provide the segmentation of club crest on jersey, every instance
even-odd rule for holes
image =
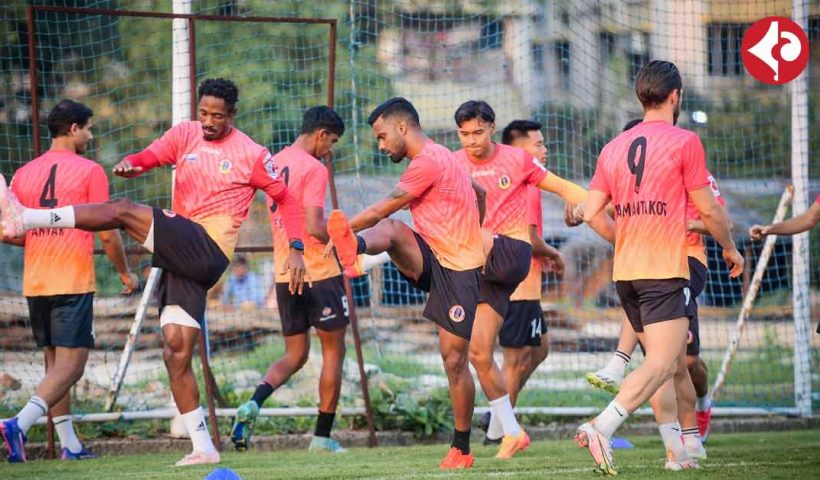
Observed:
[[[221,173],[226,175],[230,173],[232,169],[233,166],[231,161],[227,159],[223,159],[219,161],[219,163],[218,168]]]
[[[465,309],[460,305],[455,305],[450,308],[449,313],[449,317],[452,321],[457,323],[461,322],[465,319],[466,315]]]
[[[176,215],[176,213],[171,210],[167,209],[163,209],[162,211],[165,216],[171,218],[175,217]]]
[[[503,190],[504,190],[508,189],[511,185],[511,179],[509,175],[504,174],[499,177],[498,182],[498,187]]]
[[[266,173],[273,179],[278,179],[278,170],[272,155],[269,152],[265,158],[264,157],[263,163],[265,167]]]

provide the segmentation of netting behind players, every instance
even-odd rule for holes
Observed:
[[[762,244],[751,244],[746,233],[750,224],[770,221],[778,198],[791,176],[791,124],[789,88],[764,86],[747,75],[740,61],[740,41],[749,23],[769,15],[791,15],[791,2],[775,0],[721,1],[578,1],[446,2],[350,1],[329,3],[249,0],[242,2],[194,1],[194,13],[337,18],[338,22],[336,105],[348,128],[334,153],[340,204],[350,214],[386,195],[402,171],[379,152],[365,120],[371,109],[390,96],[402,94],[417,105],[425,131],[438,141],[459,149],[452,114],[463,100],[482,98],[495,107],[498,130],[514,118],[530,118],[542,122],[549,151],[548,167],[557,174],[586,185],[601,147],[629,120],[642,114],[633,89],[634,74],[651,58],[674,60],[683,73],[686,90],[680,124],[699,133],[735,224],[734,238],[753,266]],[[171,20],[45,13],[37,18],[38,89],[43,113],[62,96],[84,101],[95,110],[96,137],[89,155],[107,166],[144,147],[170,125]],[[588,388],[582,375],[603,365],[614,348],[621,314],[611,282],[611,249],[586,227],[568,229],[562,222],[563,205],[555,196],[544,195],[545,238],[563,251],[569,267],[563,278],[545,274],[542,301],[550,327],[551,352],[520,397],[521,406],[600,406],[609,398]],[[234,78],[241,90],[237,126],[274,151],[296,138],[302,109],[326,101],[327,29],[322,26],[197,22],[197,81],[214,75]],[[446,387],[433,325],[420,317],[424,296],[407,285],[389,263],[355,283],[365,355],[377,391],[408,392],[421,398]],[[791,314],[791,239],[780,238],[719,405],[773,408],[794,406],[794,329]],[[215,290],[208,312],[213,366],[222,391],[233,405],[248,397],[264,369],[284,351],[276,311],[255,306],[223,306]],[[7,177],[32,156],[24,7],[2,6],[0,12],[4,39],[0,125],[0,168]],[[0,246],[2,305],[0,315],[2,371],[23,382],[21,388],[2,387],[1,409],[14,411],[28,396],[43,370],[28,329],[24,299],[20,297],[21,251]],[[104,257],[98,260],[99,293],[95,310],[99,345],[77,390],[78,411],[99,411],[99,395],[108,388],[133,312],[133,303],[116,297],[117,281]],[[700,300],[702,355],[715,373],[733,328],[744,290],[744,280],[729,280],[717,246],[709,242],[709,282]],[[171,403],[161,357],[158,322],[152,310],[121,394],[119,408],[140,410],[167,406]],[[159,171],[134,181],[111,180],[112,194],[164,207],[170,202],[170,171]],[[274,395],[268,405],[315,405],[320,352],[316,343],[307,367]],[[243,246],[270,246],[266,210],[260,198],[240,238]],[[810,252],[813,318],[819,318],[817,292],[820,281],[820,240],[815,232]],[[816,48],[809,66],[811,131],[818,130],[818,61]],[[345,371],[342,405],[358,405],[357,372],[351,363]],[[271,278],[271,254],[248,254],[252,272],[262,279]],[[820,39],[820,8],[807,2],[810,18],[807,32],[813,45]],[[145,1],[127,8],[170,12],[168,3]],[[96,1],[88,7],[127,7],[112,1]],[[820,161],[810,163],[810,179],[820,176]],[[811,140],[810,154],[820,151],[816,134]],[[265,286],[258,296],[273,306]],[[146,264],[147,257],[132,258],[134,267]],[[395,217],[410,221],[406,211]]]

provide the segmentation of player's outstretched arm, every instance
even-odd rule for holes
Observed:
[[[125,178],[134,178],[162,164],[161,159],[149,150],[145,150],[135,154],[128,155],[113,168],[113,173],[118,176]]]
[[[349,223],[352,230],[356,232],[369,228],[377,224],[381,220],[388,217],[410,203],[415,197],[400,188],[396,187],[383,199],[370,206],[352,218]]]
[[[576,204],[584,202],[586,200],[588,193],[586,189],[570,181],[566,180],[549,171],[537,186],[540,189],[557,195],[567,202]]]
[[[106,255],[114,266],[118,274],[123,287],[121,295],[129,295],[138,287],[138,280],[137,276],[130,272],[121,236],[118,230],[110,230],[97,232]]]
[[[706,186],[697,190],[690,191],[689,195],[699,213],[704,224],[709,233],[723,248],[723,257],[730,269],[730,277],[735,278],[742,273],[744,266],[744,260],[737,249],[731,236],[730,222],[726,212],[716,199],[710,187]]]
[[[820,203],[813,202],[809,209],[802,214],[785,221],[768,225],[755,225],[750,228],[749,233],[752,240],[758,241],[771,234],[780,235],[791,235],[801,233],[809,230],[815,227],[820,221]]]

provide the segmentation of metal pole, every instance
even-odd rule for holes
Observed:
[[[810,303],[809,293],[810,251],[808,231],[793,236],[792,251],[793,269],[792,288],[793,314],[795,330],[794,361],[795,405],[802,416],[812,416],[811,356]],[[792,205],[792,216],[799,216],[808,209],[809,150],[808,81],[807,72],[803,71],[791,84],[791,152],[792,182],[794,186],[794,197]],[[808,22],[807,2],[803,0],[793,0],[793,20],[807,32]]]
[[[349,309],[351,329],[353,335],[354,345],[360,377],[360,384],[363,396],[366,420],[368,425],[368,447],[377,447],[377,442],[367,375],[364,366],[363,355],[354,298],[350,279],[342,274]],[[336,22],[330,23],[329,56],[329,71],[327,100],[328,106],[332,107],[334,101],[336,49]],[[339,208],[338,196],[335,181],[332,158],[325,164],[328,170],[331,200],[334,210]]]
[[[33,6],[28,6],[27,11],[28,44],[31,108],[32,129],[34,156],[36,157],[41,154],[40,132],[38,86],[37,71],[35,27],[34,18],[35,11]]]

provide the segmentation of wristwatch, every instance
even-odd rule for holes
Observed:
[[[302,252],[304,251],[304,245],[302,241],[300,240],[292,240],[290,243],[290,248]]]

